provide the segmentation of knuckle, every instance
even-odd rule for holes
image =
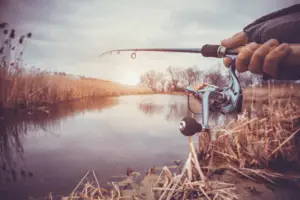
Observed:
[[[261,65],[253,62],[251,62],[249,66],[249,71],[253,73],[258,73],[262,70],[259,69],[261,69]]]
[[[237,62],[242,63],[243,63],[249,59],[249,57],[244,53],[240,53],[242,54],[238,55],[237,59],[236,57]]]
[[[264,59],[265,55],[263,51],[259,50],[257,50],[253,55],[254,58],[262,60],[260,59]]]
[[[272,55],[270,54],[266,56],[264,62],[265,65],[270,65],[276,63],[277,60],[275,55],[274,54]]]

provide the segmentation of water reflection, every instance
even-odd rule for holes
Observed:
[[[188,108],[187,101],[185,100],[178,101],[175,100],[171,101],[166,105],[162,105],[157,102],[149,100],[148,101],[144,101],[140,102],[138,106],[141,111],[147,115],[153,116],[156,115],[160,115],[164,113],[165,113],[165,116],[164,116],[167,121],[175,121],[179,122],[182,118],[188,116],[192,116],[192,115],[197,119],[201,121],[202,117],[202,114],[200,109],[196,110],[197,114],[193,114]],[[224,124],[233,119],[236,119],[237,115],[235,114],[228,115],[224,116],[219,113],[215,112],[210,112],[209,118],[209,122],[212,126]],[[182,96],[182,100],[186,98]],[[194,108],[192,112],[195,112]],[[196,104],[196,102],[193,103]],[[196,106],[199,107],[199,105]]]
[[[185,96],[165,95],[144,95],[140,96],[126,96],[115,98],[107,98],[79,101],[53,106],[50,115],[42,111],[29,117],[11,115],[0,122],[0,162],[1,170],[0,199],[23,199],[29,196],[38,197],[51,192],[58,194],[69,193],[87,171],[94,169],[99,176],[101,184],[111,180],[111,176],[120,175],[128,166],[142,173],[149,169],[149,167],[173,164],[171,160],[185,159],[188,153],[187,140],[179,131],[179,123],[182,118],[191,114],[187,108],[187,102]],[[221,116],[217,113],[211,113],[210,118],[210,125],[224,123],[231,118],[225,116]],[[201,115],[195,116],[200,119]]]
[[[24,149],[24,140],[26,136],[32,137],[32,133],[41,134],[40,130],[53,136],[58,137],[60,133],[51,130],[53,127],[61,125],[69,117],[77,115],[79,113],[84,113],[92,110],[95,111],[99,111],[117,105],[119,99],[115,98],[100,98],[96,99],[91,99],[59,104],[51,107],[51,114],[47,114],[47,112],[42,111],[28,116],[26,113],[20,113],[16,115],[15,113],[7,113],[6,117],[0,121],[0,164],[1,168],[0,173],[0,183],[5,184],[32,177],[34,176],[33,169],[29,169],[26,164],[26,160],[24,157],[25,150]]]
[[[178,128],[178,121],[166,120],[167,113],[157,114],[167,107],[169,102],[181,102],[183,97],[151,95],[148,96],[127,96],[115,98],[89,100],[57,105],[52,107],[49,115],[44,111],[28,116],[20,114],[16,115],[11,114],[1,121],[0,154],[1,170],[0,199],[28,199],[28,197],[39,197],[51,192],[58,194],[65,194],[71,192],[82,177],[89,170],[94,169],[99,176],[100,185],[110,181],[113,176],[122,174],[126,168],[130,167],[142,173],[146,171],[153,166],[171,165],[173,160],[185,158],[187,153],[187,140],[180,135]],[[148,98],[161,103],[155,109],[143,106],[138,107],[139,103],[147,101]],[[152,115],[148,115],[152,111]]]

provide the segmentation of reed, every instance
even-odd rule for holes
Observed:
[[[53,104],[59,102],[94,97],[111,96],[152,93],[150,89],[141,88],[136,86],[128,86],[108,81],[90,78],[78,77],[68,75],[64,73],[54,73],[34,67],[28,68],[23,63],[23,56],[25,48],[32,35],[31,33],[30,33],[17,37],[15,30],[10,28],[8,24],[4,23],[0,23],[0,31],[2,35],[0,37],[0,108],[12,108],[16,109],[21,108],[32,108],[47,104]]]

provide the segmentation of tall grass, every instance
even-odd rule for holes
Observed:
[[[10,28],[8,24],[1,22],[0,27],[1,36],[0,34],[0,108],[30,108],[42,105],[72,100],[92,97],[121,95],[130,94],[140,94],[152,92],[150,90],[142,88],[124,85],[108,81],[96,79],[71,76],[67,75],[64,73],[53,73],[33,67],[29,68],[25,67],[23,63],[23,56],[26,45],[32,36],[31,32],[20,36],[16,36],[16,31]]]

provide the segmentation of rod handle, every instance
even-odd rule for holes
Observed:
[[[225,57],[227,55],[237,55],[238,53],[238,51],[229,49],[226,48],[221,45],[215,45],[207,44],[202,47],[201,52],[204,58],[205,57],[213,57],[218,58]]]

